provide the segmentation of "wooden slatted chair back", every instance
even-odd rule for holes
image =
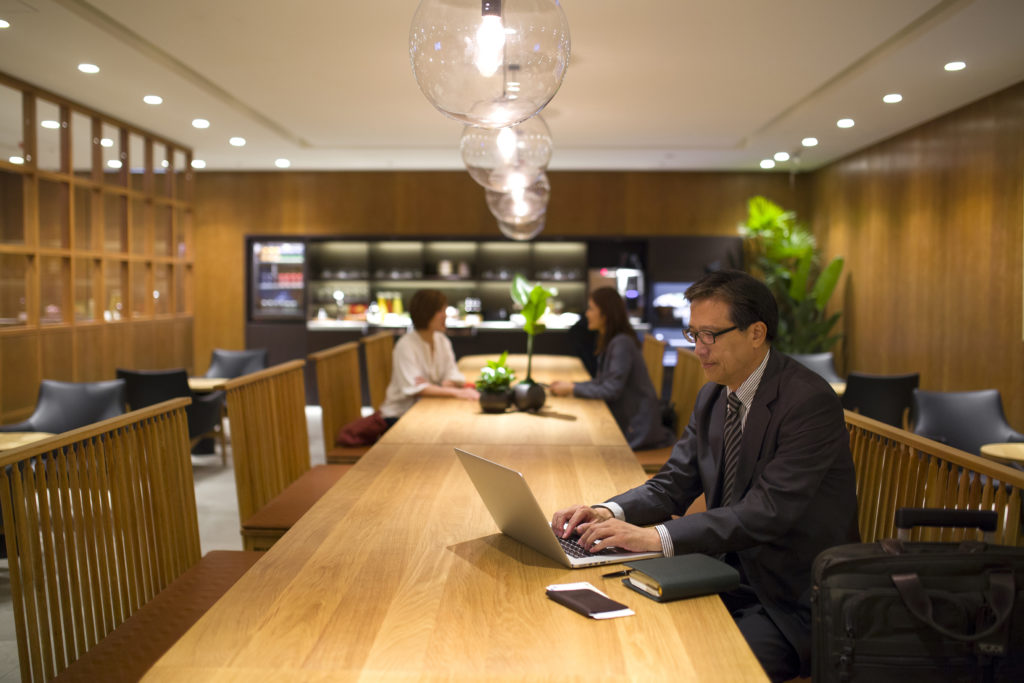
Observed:
[[[649,334],[645,334],[642,341],[642,356],[657,396],[661,397],[663,387],[664,375],[664,366],[663,361],[666,343]]]
[[[309,442],[306,423],[303,372],[305,360],[293,360],[261,371],[241,376],[226,382],[225,388],[240,518],[244,522],[310,468]]]
[[[678,421],[678,436],[686,428],[694,408],[699,390],[708,381],[700,361],[696,354],[686,349],[679,349],[677,353],[677,361],[673,373],[673,381],[671,395]]]
[[[872,542],[895,537],[894,514],[899,507],[930,507],[969,510],[994,510],[997,514],[999,523],[994,542],[1007,545],[1024,545],[1021,533],[1021,509],[1024,472],[942,444],[848,410],[845,415],[856,472],[859,526],[863,542]],[[961,529],[919,528],[912,531],[911,540],[938,542],[954,542],[977,536],[974,531]]]
[[[318,394],[322,415],[322,428],[325,450],[329,452],[335,444],[337,436],[342,427],[361,417],[362,403],[359,358],[359,343],[350,342],[310,354],[309,358],[315,365]]]
[[[185,407],[190,399],[176,398],[0,454],[0,501],[8,557],[12,603],[22,681],[46,681],[64,670],[201,558]]]
[[[379,409],[384,400],[393,369],[393,352],[395,340],[395,335],[389,331],[383,331],[361,338],[360,342],[363,346],[370,404],[375,410]]]

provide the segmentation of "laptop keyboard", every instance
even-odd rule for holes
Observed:
[[[566,539],[556,536],[557,539],[568,556],[576,558],[580,558],[617,553],[617,549],[611,548],[606,548],[601,550],[596,553],[589,551],[576,542],[575,538]]]

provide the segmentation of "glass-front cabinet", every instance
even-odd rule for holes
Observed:
[[[408,303],[417,289],[434,288],[445,292],[449,302],[449,326],[471,326],[515,322],[516,311],[510,294],[511,281],[517,273],[552,288],[556,295],[551,299],[552,316],[549,326],[570,326],[586,307],[587,245],[583,241],[515,243],[509,241],[428,240],[307,240],[307,276],[306,317],[312,329],[328,329],[353,325],[408,326]]]

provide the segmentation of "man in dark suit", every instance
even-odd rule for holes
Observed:
[[[741,587],[721,597],[772,681],[809,674],[811,641],[811,564],[817,553],[831,546],[858,541],[854,469],[840,401],[824,379],[771,347],[778,321],[777,306],[766,285],[738,270],[707,274],[686,291],[692,307],[687,337],[693,339],[709,383],[700,390],[690,422],[663,469],[641,486],[594,506],[576,505],[555,513],[551,524],[565,536],[579,532],[579,542],[596,550],[611,546],[632,550],[660,550],[669,555],[695,552],[721,556],[740,571]],[[708,511],[682,517],[689,506],[701,493],[705,493]]]

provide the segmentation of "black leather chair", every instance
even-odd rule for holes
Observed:
[[[912,424],[915,433],[964,451],[979,455],[981,446],[987,443],[1024,442],[1024,434],[1014,430],[1006,420],[1000,393],[997,389],[960,392],[934,392],[915,389],[913,393]]]
[[[835,369],[833,352],[827,352],[806,354],[788,354],[792,358],[820,375],[831,383],[839,383],[844,381],[838,374]]]
[[[10,432],[27,431],[49,432],[57,434],[120,415],[124,412],[126,385],[122,379],[94,382],[67,382],[52,380],[42,380],[35,409],[31,416],[19,423],[0,426],[0,431]]]
[[[845,392],[842,397],[842,403],[844,408],[900,428],[904,427],[905,415],[909,413],[913,398],[913,390],[919,386],[919,373],[892,375],[877,375],[855,372],[850,372],[847,378]]]
[[[225,378],[230,379],[262,370],[267,367],[267,349],[236,350],[214,349],[212,352],[209,367],[204,376],[210,378]]]
[[[226,455],[224,451],[221,427],[221,416],[226,394],[222,391],[198,394],[191,391],[188,384],[188,373],[183,369],[159,370],[135,370],[117,369],[117,376],[125,381],[125,398],[130,409],[137,409],[158,403],[175,397],[190,397],[193,401],[186,409],[190,437],[193,448],[205,437],[217,435],[222,445],[222,462],[226,463]],[[207,455],[210,453],[195,453],[199,455]]]

